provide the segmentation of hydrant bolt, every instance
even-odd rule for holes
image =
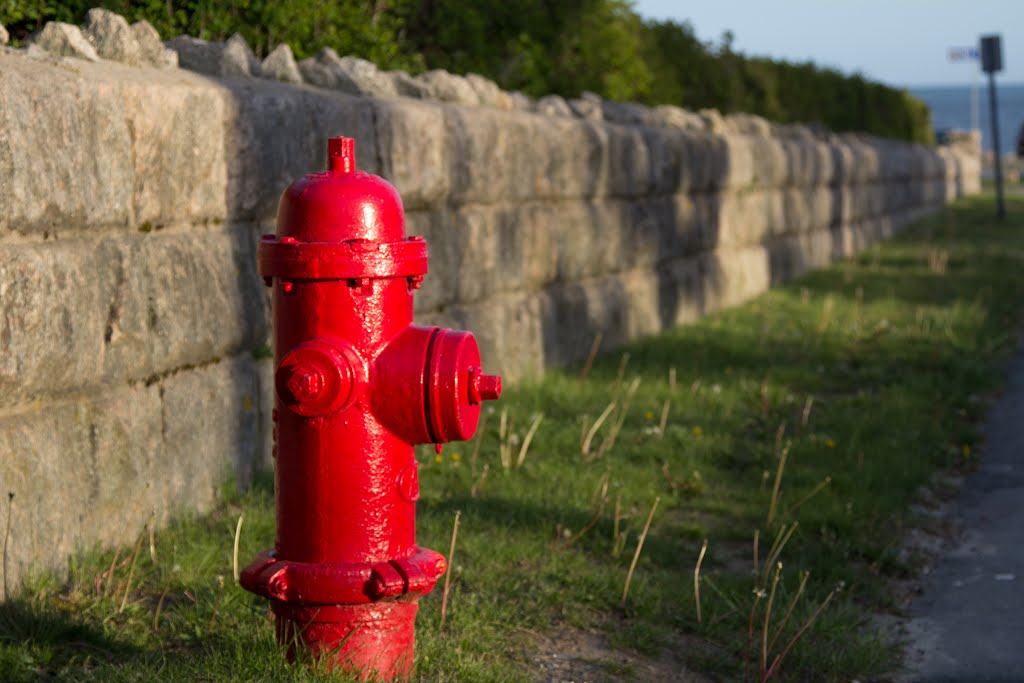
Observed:
[[[292,367],[292,373],[287,382],[287,387],[296,401],[301,402],[307,402],[314,399],[323,387],[323,379],[315,367],[308,365]]]
[[[478,344],[471,332],[413,325],[413,295],[428,270],[427,244],[420,236],[406,236],[402,200],[385,180],[356,169],[354,140],[336,137],[328,142],[328,172],[307,175],[293,183],[281,196],[276,233],[259,240],[259,275],[272,287],[275,405],[273,414],[274,466],[277,528],[275,547],[260,554],[240,575],[241,586],[270,600],[279,643],[288,644],[288,657],[323,659],[326,669],[337,668],[365,680],[406,679],[412,672],[417,598],[431,591],[448,565],[439,553],[416,545],[415,506],[421,493],[414,445],[468,440],[477,428],[482,402],[500,397],[501,377],[483,374]]]

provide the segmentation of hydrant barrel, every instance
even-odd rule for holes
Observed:
[[[469,439],[476,428],[482,401],[497,399],[501,391],[500,377],[483,374],[477,340],[468,332],[413,325],[413,294],[427,272],[427,247],[422,237],[406,236],[402,203],[397,191],[382,178],[356,170],[354,140],[336,137],[328,142],[328,171],[301,177],[281,195],[276,234],[263,237],[259,249],[259,271],[273,291],[275,499],[277,530],[274,549],[263,553],[241,573],[242,586],[272,600],[279,640],[290,645],[289,655],[328,656],[328,664],[369,678],[400,679],[411,673],[416,599],[431,590],[447,564],[440,554],[415,544],[415,503],[419,496],[419,475],[413,445]]]

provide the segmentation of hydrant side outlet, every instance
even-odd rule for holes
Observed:
[[[274,447],[277,536],[274,549],[263,552],[240,574],[243,587],[271,600],[279,643],[288,646],[288,658],[325,658],[327,665],[367,678],[399,679],[409,677],[413,662],[414,624],[418,597],[430,591],[447,566],[441,554],[415,545],[415,504],[421,492],[413,445],[470,439],[476,428],[482,401],[500,397],[501,377],[483,374],[477,342],[470,332],[413,325],[413,295],[427,271],[427,245],[420,236],[406,237],[402,202],[396,190],[382,178],[356,170],[354,140],[336,137],[328,142],[328,171],[301,177],[281,195],[276,234],[262,237],[258,255],[260,274],[273,290],[273,332],[275,371]]]

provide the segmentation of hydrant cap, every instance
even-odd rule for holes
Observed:
[[[475,337],[469,332],[445,329],[437,330],[433,339],[427,363],[427,416],[431,435],[437,444],[472,438],[478,424],[482,401],[496,400],[501,394],[501,378],[496,376],[484,375],[481,369],[480,353]]]
[[[354,139],[348,138],[331,138],[328,144],[328,171],[304,176],[287,188],[281,198],[278,211],[278,238],[291,237],[301,242],[340,242],[359,239],[383,242],[397,242],[405,239],[404,210],[400,196],[392,185],[379,176],[356,170]]]

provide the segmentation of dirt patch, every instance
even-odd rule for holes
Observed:
[[[711,679],[690,670],[675,652],[663,652],[659,657],[647,657],[637,653],[613,648],[603,635],[569,626],[562,626],[543,634],[535,634],[536,648],[534,654],[536,668],[535,681],[547,683],[606,683],[622,681],[639,681],[655,683],[708,683]]]

